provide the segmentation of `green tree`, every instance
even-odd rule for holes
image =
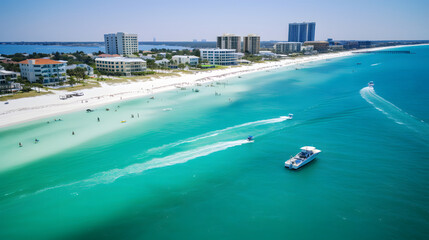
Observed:
[[[199,57],[200,57],[200,50],[199,49],[195,49],[192,51],[192,55]]]
[[[181,63],[179,64],[178,65],[179,70],[180,69],[183,69],[187,66],[185,64]]]
[[[153,69],[157,69],[158,67],[158,65],[154,62],[156,61],[152,59],[148,59],[146,60],[147,66],[148,68]]]
[[[43,76],[39,76],[38,80],[35,82],[42,84],[43,84],[44,78]]]
[[[85,71],[86,71],[85,69],[80,67],[76,67],[75,69],[71,69],[67,70],[67,74],[70,76],[72,76],[76,77],[78,81],[81,80],[85,79],[86,76]]]
[[[69,82],[69,83],[73,88],[73,85],[77,83],[77,82],[74,76],[71,76],[68,82]]]

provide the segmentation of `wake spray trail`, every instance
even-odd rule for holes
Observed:
[[[193,137],[168,144],[158,147],[150,149],[147,151],[148,153],[162,150],[178,146],[183,144],[195,142],[204,139],[217,136],[222,133],[232,130],[250,126],[256,126],[269,124],[282,122],[287,120],[291,118],[285,116],[281,116],[281,117],[251,122],[246,123],[237,125],[223,129],[213,131]]]
[[[400,125],[403,125],[412,130],[416,132],[421,133],[428,136],[429,132],[429,127],[424,121],[420,120],[413,116],[405,112],[390,102],[381,97],[382,96],[377,95],[372,87],[365,87],[360,90],[360,95],[369,103],[376,109],[381,112],[396,123]]]
[[[145,162],[133,164],[121,169],[114,169],[98,173],[91,176],[90,178],[66,184],[63,184],[51,187],[45,188],[34,193],[36,194],[50,190],[73,186],[82,187],[90,187],[99,184],[106,184],[114,182],[117,179],[129,175],[140,173],[150,169],[159,168],[187,162],[188,161],[200,157],[206,156],[216,152],[222,151],[232,147],[242,145],[250,142],[247,140],[224,141],[220,141],[216,143],[202,146],[190,150],[178,152],[177,153],[160,158],[155,158]],[[166,145],[148,150],[148,152],[158,150],[162,150],[184,144],[198,141],[204,139],[214,137],[222,133],[235,129],[251,126],[257,126],[282,122],[291,118],[282,115],[281,117],[251,122],[246,123],[210,132]],[[276,130],[270,129],[258,135],[261,136]],[[138,158],[143,159],[144,157]],[[25,195],[20,196],[24,197]]]
[[[36,194],[55,189],[69,186],[90,187],[99,184],[106,184],[111,183],[120,178],[129,175],[141,173],[150,169],[160,168],[177,164],[185,163],[193,159],[209,155],[213,153],[225,150],[229,148],[245,144],[250,142],[246,140],[237,140],[233,141],[220,142],[213,144],[204,146],[191,150],[180,152],[161,158],[156,158],[146,162],[133,164],[121,169],[114,169],[96,174],[87,179],[67,184],[60,185],[43,189],[36,192]]]

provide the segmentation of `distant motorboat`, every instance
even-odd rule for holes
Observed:
[[[285,167],[291,169],[297,169],[301,167],[315,159],[317,155],[322,151],[315,148],[316,147],[308,146],[303,146],[305,147],[301,147],[301,152],[300,152],[285,162]]]
[[[253,142],[254,141],[254,137],[252,136],[248,136],[247,140],[250,142]]]
[[[368,84],[369,87],[373,87],[374,85],[373,81],[370,81]]]
[[[288,114],[288,116],[280,116],[281,119],[293,119],[293,114],[289,113],[291,114]]]

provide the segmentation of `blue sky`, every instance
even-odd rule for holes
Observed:
[[[429,40],[429,13],[429,0],[303,0],[288,1],[284,0],[221,0],[211,1],[179,0],[175,1],[167,0],[162,1],[130,0],[71,0],[67,1],[57,0],[0,0],[1,18],[0,25],[0,41],[103,41],[103,34],[120,31],[138,34],[139,41],[151,41],[155,36],[158,41],[190,41],[194,39],[214,41],[216,36],[225,33],[233,33],[238,35],[259,34],[262,41],[271,40],[287,40],[288,22],[312,21],[316,21],[316,40],[324,40],[329,37],[339,40],[384,40],[388,39],[403,40]]]

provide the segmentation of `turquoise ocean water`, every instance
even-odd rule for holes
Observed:
[[[407,55],[367,54],[305,64],[296,67],[278,69],[225,80],[211,86],[198,86],[200,92],[174,91],[157,94],[153,100],[146,97],[98,108],[92,114],[82,111],[56,117],[63,120],[44,119],[0,130],[0,239],[375,239],[426,239],[429,234],[429,46],[403,48],[416,53]],[[298,171],[284,169],[284,161],[305,145],[313,145],[323,151],[317,159]],[[243,140],[249,135],[255,135],[255,142],[249,143]],[[279,117],[289,113],[295,114],[291,121]],[[375,82],[374,90],[365,87],[370,80]],[[40,143],[34,144],[34,138],[40,139]]]

